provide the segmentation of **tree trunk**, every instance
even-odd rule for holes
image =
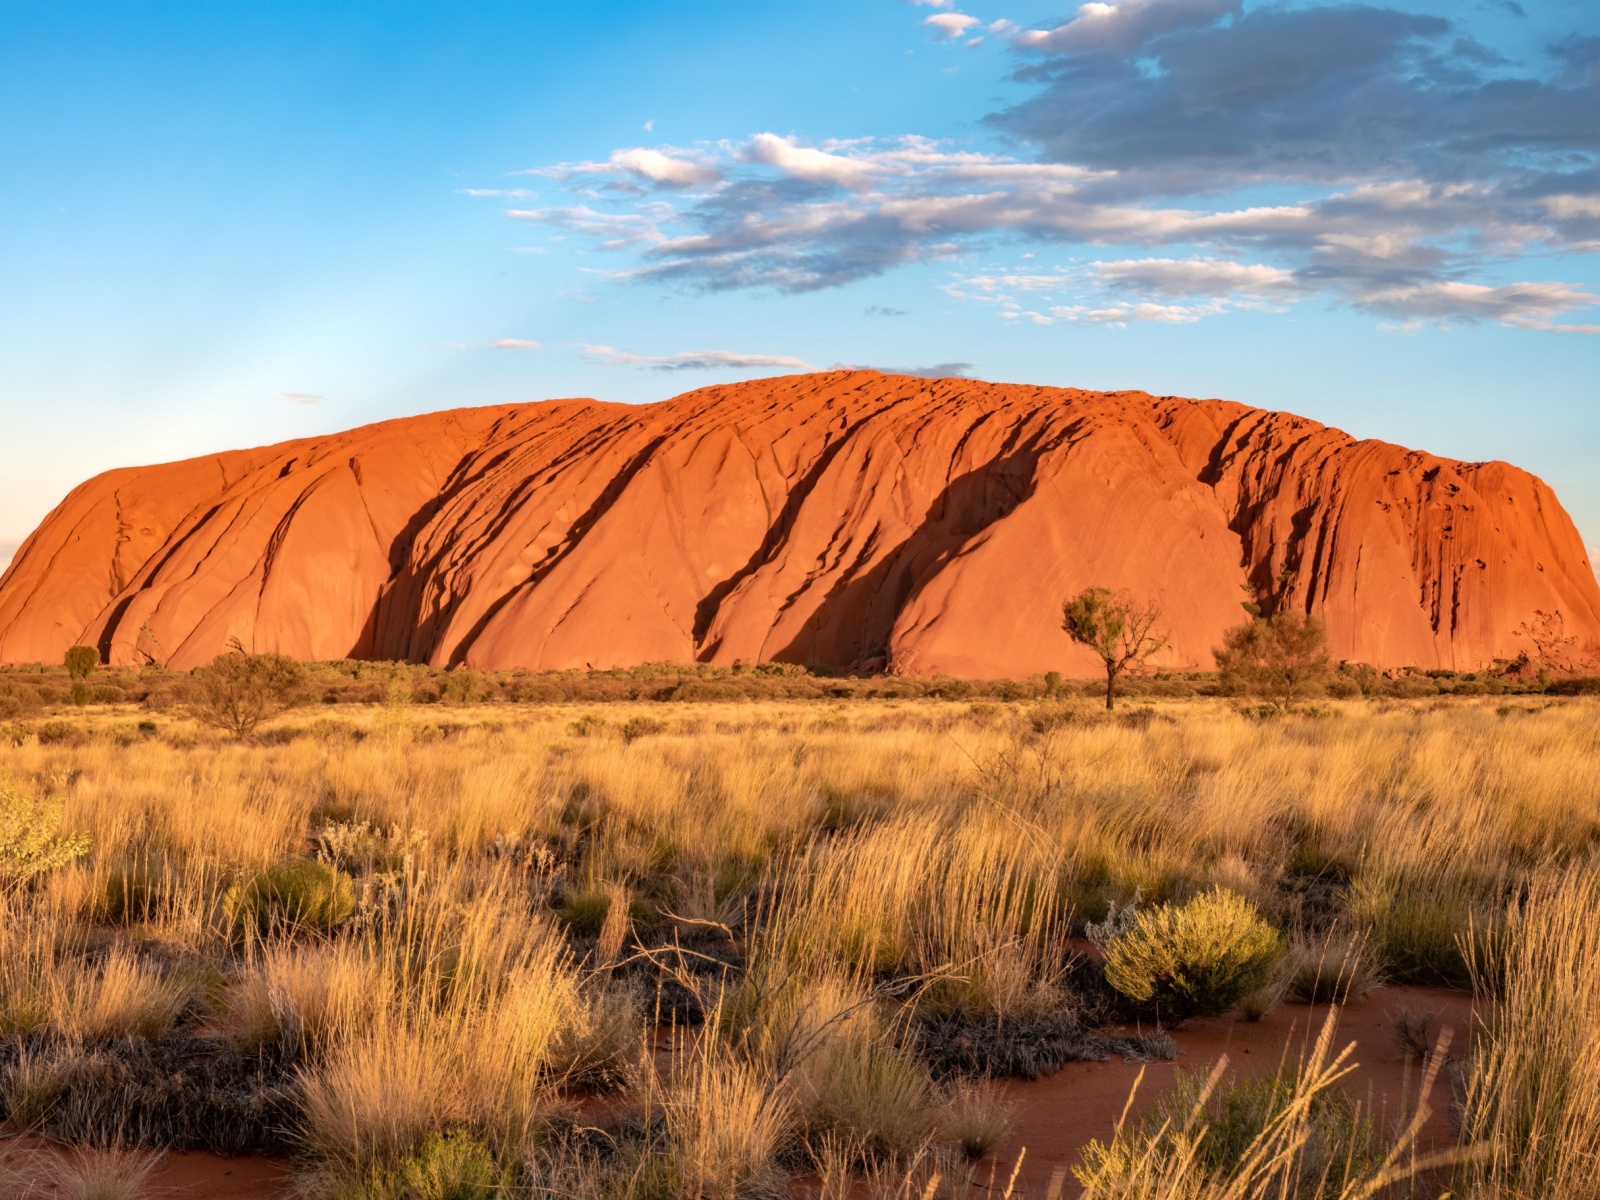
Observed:
[[[1115,668],[1109,661],[1106,665],[1107,674],[1105,704],[1107,711],[1112,711],[1114,707],[1114,686],[1116,674]]]

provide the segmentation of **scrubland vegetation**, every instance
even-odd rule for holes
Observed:
[[[1117,714],[1062,680],[986,685],[821,679],[798,673],[621,673],[562,685],[638,690],[585,703],[508,693],[556,682],[327,665],[309,672],[315,700],[240,739],[190,720],[163,672],[89,675],[87,704],[17,710],[0,738],[0,1103],[9,1122],[86,1152],[167,1147],[291,1152],[311,1196],[371,1200],[501,1196],[720,1197],[778,1194],[800,1177],[827,1196],[959,1196],[980,1188],[970,1166],[1003,1140],[1012,1115],[985,1078],[1039,1075],[1074,1059],[1168,1057],[1175,1022],[1362,994],[1380,979],[1474,990],[1482,1027],[1440,1055],[1419,1026],[1419,1050],[1453,1087],[1463,1150],[1453,1162],[1418,1161],[1403,1123],[1381,1121],[1345,1086],[1343,1048],[1329,1037],[1271,1079],[1192,1076],[1086,1153],[1077,1176],[1092,1197],[1600,1197],[1600,703],[1443,680],[1465,695],[1396,699],[1370,680],[1287,716],[1195,694],[1208,680],[1135,681]],[[770,692],[694,699],[692,685]]]

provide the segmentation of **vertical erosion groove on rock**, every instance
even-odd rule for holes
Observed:
[[[1528,653],[1577,668],[1600,660],[1600,592],[1574,526],[1544,482],[1506,463],[1463,463],[1345,434],[1301,418],[1232,403],[840,371],[707,388],[650,406],[569,400],[437,413],[289,444],[101,475],[77,487],[22,547],[0,584],[0,662],[57,661],[70,644],[96,645],[108,662],[196,666],[233,643],[308,659],[372,656],[488,668],[600,668],[654,661],[791,662],[928,675],[1024,676],[1050,667],[1089,677],[1098,666],[1058,628],[1059,600],[1089,585],[1123,588],[1163,604],[1172,636],[1158,666],[1202,669],[1245,599],[1323,615],[1334,657],[1377,665],[1474,670]]]

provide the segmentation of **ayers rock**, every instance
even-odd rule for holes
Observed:
[[[1059,631],[1060,600],[1089,584],[1124,588],[1162,603],[1171,640],[1163,666],[1201,669],[1250,594],[1326,617],[1334,656],[1384,667],[1478,669],[1537,649],[1581,667],[1600,659],[1600,590],[1575,527],[1545,483],[1507,463],[1463,463],[1351,436],[1305,419],[1233,403],[841,371],[708,388],[650,405],[563,400],[444,412],[253,450],[106,473],[78,486],[26,542],[0,583],[0,662],[57,661],[72,643],[96,644],[111,663],[202,664],[233,643],[308,659],[379,658],[487,668],[603,668],[656,661],[795,662],[904,673],[1023,677],[1047,669],[1092,676],[1098,663]]]

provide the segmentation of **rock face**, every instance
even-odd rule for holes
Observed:
[[[656,661],[788,661],[905,673],[1020,677],[1048,669],[1089,677],[1098,663],[1059,630],[1061,599],[1090,584],[1126,589],[1165,606],[1166,668],[1210,668],[1210,651],[1250,597],[1324,615],[1334,657],[1386,667],[1477,669],[1527,653],[1580,666],[1600,659],[1600,590],[1576,530],[1545,483],[1505,463],[1462,463],[1350,436],[1310,421],[1227,402],[836,372],[709,388],[647,406],[567,400],[440,413],[272,447],[102,475],[78,487],[25,543],[0,582],[0,662],[57,661],[72,643],[95,643],[110,662],[200,665],[233,643],[310,659],[366,656],[488,668],[600,668]]]

